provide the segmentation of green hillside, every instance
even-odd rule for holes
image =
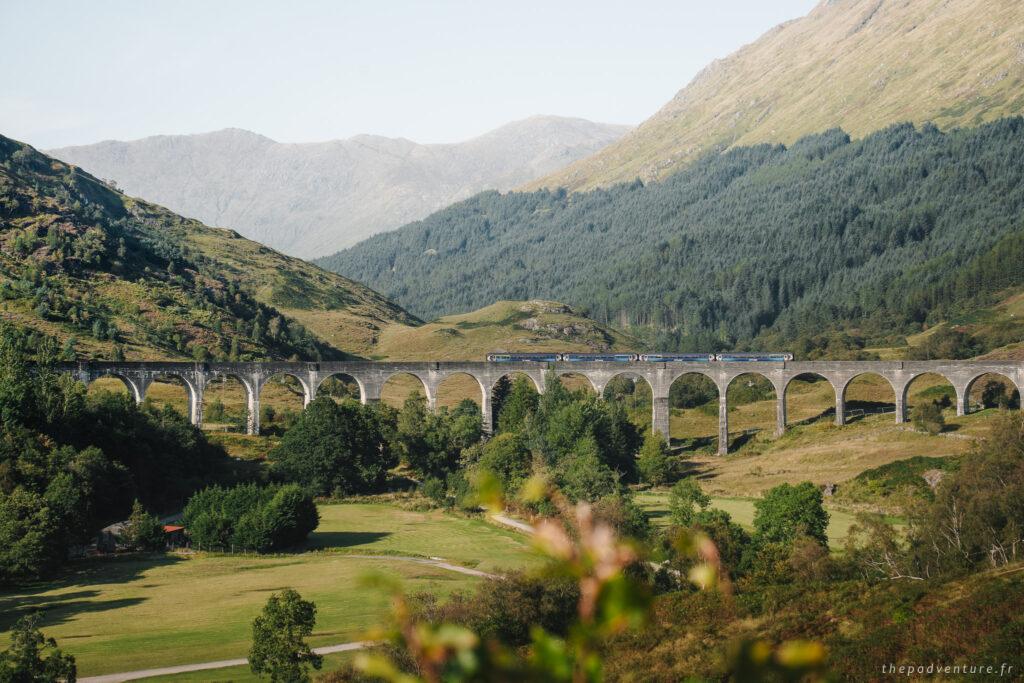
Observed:
[[[625,137],[597,153],[526,186],[531,189],[563,187],[581,191],[639,178],[645,181],[664,178],[712,149],[761,143],[791,143],[810,133],[839,126],[858,138],[899,121],[933,122],[944,130],[973,125],[1024,112],[1024,3],[1014,0],[824,0],[805,17],[780,25],[732,54],[709,65],[660,110]]]
[[[409,360],[443,360],[482,359],[490,351],[531,352],[560,351],[594,352],[609,351],[636,351],[642,346],[639,340],[586,318],[567,306],[556,302],[535,301],[500,301],[467,314],[447,316],[417,327],[399,324],[393,324],[383,329],[373,348],[366,352],[373,357]]]
[[[44,155],[25,144],[0,136],[0,315],[19,326],[54,336],[64,343],[66,356],[141,359],[167,358],[224,359],[291,358],[340,358],[352,350],[349,339],[358,339],[360,331],[394,323],[416,324],[415,318],[368,288],[240,237],[232,231],[210,228],[151,204],[125,196],[87,173]]]
[[[737,345],[795,344],[803,357],[860,355],[865,348],[902,346],[925,327],[997,302],[1024,283],[1024,136],[1024,119],[1013,118],[945,134],[933,126],[896,125],[855,142],[838,129],[803,138],[790,147],[763,145],[710,154],[660,183],[634,183],[588,192],[484,193],[395,232],[377,236],[320,263],[369,285],[425,318],[474,309],[499,299],[536,297],[566,302],[595,320],[638,332],[662,348],[707,348]],[[972,356],[1008,342],[994,338],[970,348]]]

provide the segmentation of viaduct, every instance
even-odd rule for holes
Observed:
[[[302,385],[305,405],[314,399],[321,384],[330,377],[351,378],[358,386],[362,403],[379,402],[383,385],[393,375],[406,373],[419,379],[431,409],[435,408],[438,388],[449,376],[467,374],[479,384],[484,432],[493,432],[492,390],[501,377],[517,373],[529,376],[539,392],[544,391],[546,373],[583,375],[600,397],[610,380],[621,375],[642,379],[650,385],[653,399],[652,422],[654,430],[669,435],[669,389],[675,380],[690,373],[707,376],[717,387],[719,399],[719,454],[727,453],[729,409],[726,390],[737,377],[749,373],[762,375],[773,384],[777,401],[776,430],[780,435],[786,428],[786,388],[792,380],[802,375],[814,375],[829,381],[835,393],[835,424],[845,425],[845,395],[850,382],[860,375],[875,374],[889,381],[895,396],[895,421],[902,424],[907,418],[907,389],[913,379],[928,372],[943,376],[955,389],[958,415],[964,415],[969,408],[967,399],[973,383],[984,374],[1001,374],[1020,391],[1024,385],[1024,363],[1007,361],[859,361],[660,363],[571,362],[539,363],[342,361],[309,363],[297,362],[203,363],[177,362],[85,362],[59,365],[60,370],[73,374],[86,385],[99,378],[110,376],[120,379],[137,402],[142,401],[150,384],[157,379],[178,378],[187,390],[191,423],[201,425],[204,390],[210,381],[228,378],[238,379],[246,391],[248,407],[247,434],[259,434],[259,399],[262,387],[274,376],[292,376]]]

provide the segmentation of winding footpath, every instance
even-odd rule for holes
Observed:
[[[78,678],[79,683],[118,683],[154,677],[247,665],[248,660],[244,658],[234,659],[147,669],[88,677]],[[466,575],[483,578],[496,578],[496,575],[450,563],[440,558],[426,558],[397,555],[346,554],[341,555],[348,558],[401,561],[430,566]],[[345,643],[315,648],[314,652],[321,655],[358,650],[372,644],[369,640]]]

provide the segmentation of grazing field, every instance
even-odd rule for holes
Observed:
[[[755,512],[755,499],[745,498],[711,497],[711,507],[723,510],[729,514],[733,520],[748,530],[752,530]],[[667,525],[669,521],[669,491],[660,489],[637,494],[636,501],[648,514],[656,525]],[[855,523],[855,515],[847,511],[829,508],[829,526],[827,532],[830,546],[834,549],[841,548],[849,532],[849,528]],[[891,518],[891,522],[900,522],[895,518]]]
[[[271,556],[210,555],[129,556],[73,562],[59,578],[0,593],[0,629],[8,630],[17,617],[32,610],[43,610],[42,630],[77,658],[81,676],[242,657],[249,651],[251,622],[272,592],[291,586],[318,605],[318,622],[310,644],[319,646],[359,640],[368,629],[387,617],[388,597],[382,589],[362,585],[361,578],[371,573],[401,582],[407,592],[428,591],[443,595],[472,587],[480,578],[403,559],[398,556],[439,557],[451,563],[493,573],[540,562],[522,535],[494,527],[483,520],[464,518],[437,511],[415,512],[384,504],[355,503],[320,506],[322,521],[306,552]]]

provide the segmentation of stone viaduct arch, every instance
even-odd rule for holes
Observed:
[[[190,395],[190,416],[194,424],[202,424],[202,397],[207,382],[214,377],[234,377],[246,388],[248,408],[248,433],[259,433],[259,392],[273,375],[285,374],[295,377],[303,387],[305,405],[314,400],[323,380],[342,373],[356,380],[363,404],[379,401],[382,385],[396,373],[410,373],[422,381],[431,408],[435,406],[438,385],[451,375],[463,373],[476,379],[480,387],[484,431],[492,432],[492,390],[502,376],[519,373],[529,376],[540,393],[544,393],[544,373],[550,369],[559,375],[572,372],[586,376],[601,397],[610,379],[623,373],[642,377],[652,388],[652,428],[668,438],[670,385],[679,377],[693,372],[709,377],[719,391],[719,454],[728,452],[728,387],[733,380],[746,373],[760,374],[772,383],[776,397],[776,432],[781,434],[786,428],[786,388],[797,375],[816,374],[829,382],[835,393],[835,420],[838,425],[845,425],[845,395],[852,380],[867,372],[881,376],[892,386],[896,400],[896,423],[906,422],[906,391],[912,379],[928,372],[945,377],[956,390],[958,415],[966,414],[968,392],[972,383],[985,374],[1001,374],[1020,390],[1024,385],[1024,363],[1008,361],[827,361],[703,363],[612,363],[590,362],[573,363],[403,362],[342,361],[313,363],[291,362],[201,363],[179,362],[87,362],[58,365],[58,369],[71,373],[86,384],[100,377],[113,376],[123,381],[136,401],[141,401],[150,383],[159,376],[178,376],[186,385]]]
[[[987,375],[993,375],[1001,377],[1009,382],[1010,386],[1017,391],[1019,396],[1021,393],[1021,386],[1013,377],[997,372],[983,372],[978,374],[969,380],[964,388],[965,412],[969,412],[970,408],[969,403],[969,399],[972,389],[979,379]]]

